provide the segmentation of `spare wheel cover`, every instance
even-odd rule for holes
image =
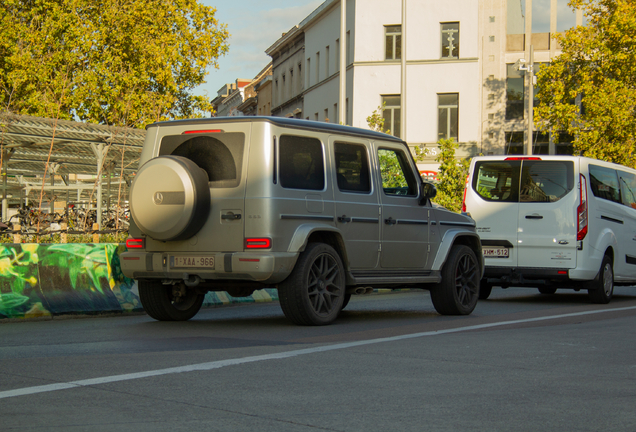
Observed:
[[[210,208],[210,192],[207,174],[191,160],[180,156],[160,156],[149,161],[140,168],[131,187],[130,198],[130,206],[133,219],[142,232],[155,239],[163,241],[188,239],[198,232],[207,220]]]

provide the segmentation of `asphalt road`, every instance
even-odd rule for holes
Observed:
[[[618,288],[610,305],[590,305],[585,292],[560,291],[555,295],[542,295],[532,289],[494,289],[490,300],[480,301],[474,313],[466,317],[446,317],[436,314],[426,290],[354,297],[337,322],[327,327],[297,327],[286,321],[277,303],[256,304],[202,310],[192,321],[176,323],[157,322],[143,315],[0,323],[0,431],[253,431],[636,431],[636,288]]]

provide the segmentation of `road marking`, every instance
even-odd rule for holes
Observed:
[[[17,389],[0,392],[0,399],[74,388],[90,386],[164,375],[197,371],[207,371],[224,367],[269,360],[283,359],[310,354],[325,352],[362,346],[444,334],[456,333],[512,325],[558,319],[620,311],[635,310],[636,306],[628,307],[589,311],[516,320],[476,325],[443,330],[432,331],[389,337],[329,345],[277,353],[216,361],[191,365],[141,372],[96,378]]]

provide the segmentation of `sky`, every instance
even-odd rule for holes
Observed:
[[[206,83],[196,89],[194,93],[203,95],[207,92],[209,98],[214,98],[221,87],[227,83],[232,83],[238,78],[252,79],[272,60],[264,51],[280,38],[282,34],[290,30],[293,26],[298,24],[322,4],[324,0],[233,0],[199,0],[202,4],[215,7],[217,11],[214,17],[221,23],[226,24],[230,34],[229,45],[229,52],[218,59],[219,69],[211,68],[206,78]]]

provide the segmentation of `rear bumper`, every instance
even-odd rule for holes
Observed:
[[[596,276],[597,272],[563,268],[554,268],[500,267],[486,266],[483,277],[490,283],[499,286],[529,286],[534,287],[544,285],[547,283],[558,283],[565,287],[569,286],[578,287],[584,282],[593,280]]]
[[[298,257],[298,253],[274,252],[249,252],[221,253],[217,252],[204,254],[198,253],[193,254],[132,251],[128,251],[121,254],[120,264],[124,275],[133,279],[156,279],[177,281],[182,280],[193,280],[197,277],[203,281],[244,281],[274,284],[281,282],[290,274]],[[180,256],[178,255],[214,257],[214,267],[171,267],[171,256]]]

